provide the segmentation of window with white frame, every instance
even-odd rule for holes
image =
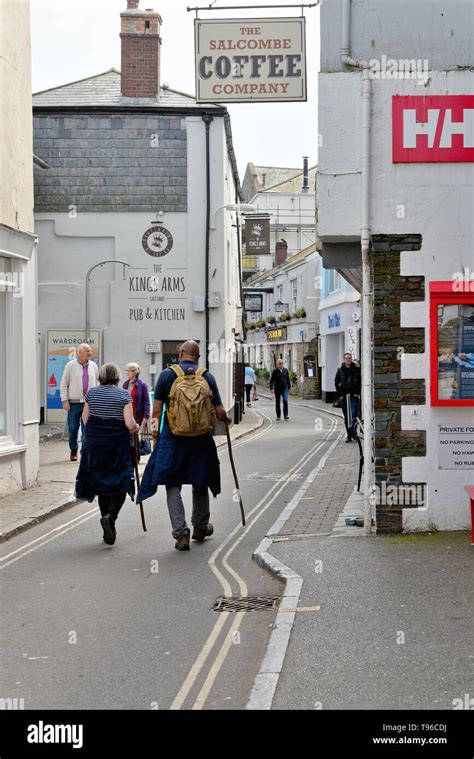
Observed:
[[[296,311],[297,307],[297,294],[298,290],[297,285],[297,279],[293,279],[292,281],[291,279],[291,298],[292,312]]]
[[[8,427],[7,408],[7,311],[9,302],[11,287],[11,263],[9,259],[0,257],[0,438],[7,436]]]
[[[336,271],[331,268],[328,272],[328,293],[330,293],[341,289],[342,284],[342,280],[341,275]]]

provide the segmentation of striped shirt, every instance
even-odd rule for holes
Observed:
[[[126,405],[132,403],[132,399],[129,392],[112,385],[100,385],[90,389],[85,396],[85,400],[89,406],[91,416],[102,418],[124,419],[123,410]]]

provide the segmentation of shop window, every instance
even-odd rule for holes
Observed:
[[[431,404],[442,406],[448,405],[474,406],[474,293],[468,288],[459,288],[459,282],[430,282],[430,330]]]

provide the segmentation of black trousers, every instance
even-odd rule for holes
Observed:
[[[288,389],[279,389],[275,388],[275,399],[276,415],[279,420],[281,417],[281,399],[283,399],[283,414],[285,418],[288,417]]]
[[[253,386],[249,384],[245,384],[246,400],[247,404],[251,402],[251,391]]]
[[[115,522],[126,498],[126,493],[110,496],[100,495],[98,497],[99,507],[101,512],[101,516],[109,515],[112,521]]]

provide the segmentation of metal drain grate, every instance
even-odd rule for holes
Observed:
[[[262,611],[276,609],[281,599],[278,597],[235,597],[231,598],[225,597],[219,597],[216,601],[213,607],[213,611],[226,611],[230,612],[249,611]]]

